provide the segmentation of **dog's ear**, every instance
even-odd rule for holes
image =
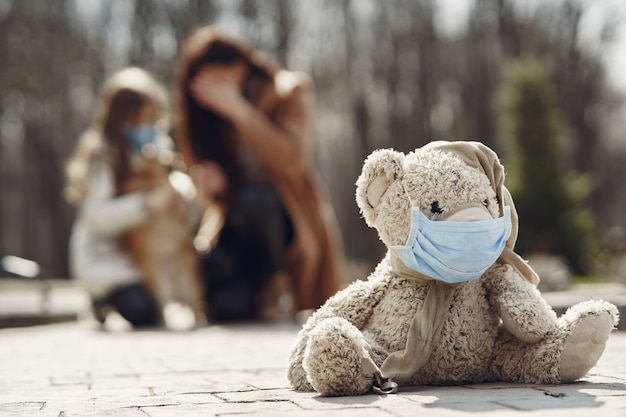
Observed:
[[[368,226],[374,227],[379,211],[379,206],[383,196],[392,183],[402,179],[403,170],[402,166],[405,155],[392,149],[381,149],[373,152],[366,158],[360,175],[356,182],[356,202]]]

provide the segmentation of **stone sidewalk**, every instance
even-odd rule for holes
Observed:
[[[25,416],[67,417],[74,416],[130,416],[134,417],[197,416],[416,416],[577,416],[602,415],[606,417],[626,416],[626,332],[617,331],[612,334],[605,353],[588,377],[576,384],[557,386],[501,384],[483,384],[454,387],[423,387],[403,388],[399,394],[387,396],[367,395],[358,397],[326,398],[291,390],[285,376],[285,368],[288,352],[300,327],[294,324],[257,324],[209,327],[186,333],[179,333],[154,330],[132,332],[118,322],[110,322],[110,331],[104,331],[84,313],[89,302],[83,292],[66,281],[43,283],[4,280],[0,281],[0,417]],[[568,291],[542,293],[559,314],[573,304],[584,299],[601,298],[614,302],[620,309],[622,317],[621,330],[626,323],[626,286],[608,284],[597,286],[579,286]]]
[[[294,324],[257,324],[208,327],[191,332],[180,333],[155,330],[141,331],[102,331],[93,321],[81,320],[75,322],[0,330],[0,417],[23,416],[69,417],[80,416],[160,417],[213,416],[295,416],[299,417],[330,416],[348,417],[371,416],[534,416],[626,416],[626,332],[614,332],[600,361],[587,378],[575,384],[555,386],[522,385],[501,383],[469,385],[457,387],[422,387],[402,388],[399,394],[389,396],[367,395],[356,397],[324,398],[312,393],[294,392],[285,377],[285,365],[288,353],[299,327]]]

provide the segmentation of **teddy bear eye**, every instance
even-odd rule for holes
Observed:
[[[431,212],[434,214],[439,214],[443,213],[443,210],[439,207],[439,203],[440,202],[436,201],[431,204]]]
[[[488,208],[488,199],[484,199],[486,200],[483,200],[483,205]]]

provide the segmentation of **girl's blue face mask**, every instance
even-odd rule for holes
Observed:
[[[142,125],[128,126],[124,128],[124,132],[130,143],[133,148],[137,150],[141,150],[145,145],[155,142],[154,141],[158,135],[158,130],[156,126],[147,124]]]
[[[412,206],[410,231],[406,244],[391,247],[398,255],[405,266],[417,272],[437,280],[452,284],[479,279],[485,271],[494,264],[503,251],[512,229],[510,207],[504,207],[504,216],[496,219],[472,221],[434,221],[427,218],[418,207]]]

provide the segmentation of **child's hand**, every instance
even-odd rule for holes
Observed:
[[[165,185],[156,188],[148,192],[146,196],[146,207],[151,214],[159,214],[168,213],[178,208],[179,204],[179,198],[177,193],[172,187]]]

